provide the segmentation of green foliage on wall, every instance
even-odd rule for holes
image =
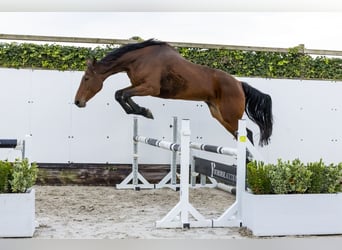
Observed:
[[[273,52],[237,51],[236,50],[214,49],[202,50],[204,49],[184,48],[180,48],[179,50],[182,55],[193,62],[206,65],[210,67],[223,70],[237,76],[252,77],[279,78],[321,79],[327,79],[342,80],[342,59],[338,58],[318,57],[313,57],[300,53],[298,48],[289,49],[289,53]]]
[[[82,71],[85,67],[85,63],[88,58],[101,58],[106,54],[105,49],[99,48],[92,49],[92,48],[68,46],[54,45],[44,44],[44,45],[25,43],[21,44],[13,43],[0,43],[0,67],[17,68],[49,69],[65,71],[66,70],[71,70]]]
[[[241,51],[237,50],[215,49],[185,48],[177,48],[181,55],[192,62],[225,71],[235,76],[248,77],[311,79],[319,79],[342,80],[342,58],[331,58],[322,56],[314,57],[300,53],[298,48],[289,49],[288,53],[272,52]],[[68,70],[83,71],[85,68],[85,63],[87,59],[92,58],[100,59],[108,53],[119,46],[111,46],[91,48],[71,46],[65,46],[53,44],[9,43],[0,43],[0,67],[17,68],[50,69],[63,71]]]

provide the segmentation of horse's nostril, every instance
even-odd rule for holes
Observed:
[[[75,105],[79,106],[80,102],[81,101],[76,100],[75,103]]]

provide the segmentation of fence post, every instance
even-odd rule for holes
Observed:
[[[246,189],[246,160],[247,140],[246,120],[239,120],[238,127],[238,143],[237,147],[238,151],[237,158],[237,171],[236,196],[237,206],[238,204],[237,211],[238,209],[237,214],[238,219],[242,220],[242,196]]]
[[[180,188],[181,186],[180,193],[180,201],[182,205],[181,211],[181,221],[183,225],[183,226],[188,227],[189,223],[189,221],[187,207],[189,203],[189,165],[190,149],[189,144],[190,146],[190,124],[189,120],[182,119],[181,138],[181,167]]]
[[[171,185],[176,185],[177,183],[177,175],[176,177],[177,169],[177,153],[176,151],[172,151],[171,164]],[[175,143],[177,143],[178,124],[178,122],[177,117],[173,117],[173,132],[172,136],[173,136],[172,142]]]
[[[246,161],[247,137],[246,120],[239,120],[238,127],[237,150],[237,164],[236,195],[236,199],[233,205],[232,205],[217,219],[213,220],[213,227],[228,227],[235,226],[233,227],[241,226],[242,222],[242,197],[244,190],[245,192]]]
[[[134,140],[133,141],[133,163],[132,161],[133,167],[133,177],[132,184],[134,185],[138,185],[138,142]],[[138,135],[138,122],[137,117],[134,117],[133,128],[133,138]]]

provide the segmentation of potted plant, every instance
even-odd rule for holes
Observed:
[[[304,164],[297,159],[291,162],[286,162],[279,160],[277,164],[265,164],[261,162],[250,162],[247,166],[247,183],[248,189],[243,193],[242,204],[242,219],[244,226],[252,230],[254,235],[261,236],[290,235],[309,235],[342,234],[342,195],[341,191],[342,171],[342,164],[336,165],[325,165],[323,161]]]
[[[27,158],[21,160],[17,159],[13,162],[4,161],[0,161],[0,237],[32,237],[35,229],[35,191],[32,187],[35,183],[37,176],[38,169],[35,163],[30,164]]]

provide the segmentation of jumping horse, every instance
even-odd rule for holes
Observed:
[[[263,93],[245,82],[239,81],[226,72],[193,63],[183,58],[175,49],[165,42],[150,39],[140,43],[128,44],[112,51],[98,62],[94,59],[88,60],[86,69],[75,97],[75,104],[79,107],[85,107],[87,102],[97,93],[101,90],[105,79],[114,74],[121,72],[126,72],[131,82],[131,86],[116,91],[115,98],[127,114],[134,114],[153,119],[153,115],[149,109],[140,106],[131,99],[135,96],[150,96],[168,99],[177,99],[199,101],[204,101],[208,106],[212,116],[217,119],[235,138],[238,127],[238,120],[242,118],[244,112],[260,128],[260,146],[267,145],[270,140],[273,125],[272,110],[272,100],[269,95]],[[248,137],[251,138],[251,131],[248,129]]]

